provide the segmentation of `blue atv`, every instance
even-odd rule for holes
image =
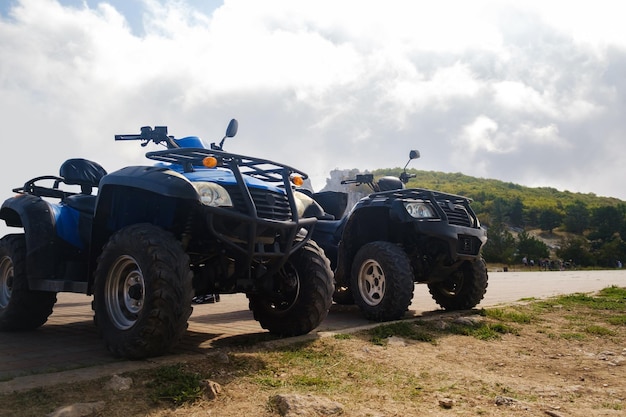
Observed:
[[[442,308],[449,310],[471,309],[478,304],[486,292],[488,277],[485,263],[481,255],[481,249],[487,239],[486,234],[470,205],[471,200],[465,197],[419,188],[406,189],[405,184],[416,175],[407,173],[406,168],[411,160],[419,157],[419,151],[412,150],[403,171],[398,177],[387,176],[375,180],[373,174],[360,174],[353,178],[342,181],[342,184],[368,185],[372,193],[358,201],[349,212],[345,213],[348,197],[346,192],[328,191],[310,194],[334,220],[320,220],[312,236],[330,258],[334,272],[336,289],[333,298],[337,304],[357,304],[366,318],[376,321],[396,320],[404,315],[413,298],[415,283],[426,283],[433,298]]]
[[[147,152],[146,157],[156,162],[151,166],[130,166],[108,174],[98,163],[82,159],[70,159],[61,165],[59,176],[40,176],[13,190],[17,195],[5,201],[0,210],[0,217],[8,226],[22,228],[22,233],[6,235],[0,241],[0,331],[33,330],[44,324],[52,312],[58,291],[93,295],[94,320],[108,349],[117,357],[142,358],[163,354],[174,346],[186,330],[193,297],[205,294],[246,293],[254,318],[269,332],[282,336],[302,335],[316,328],[326,316],[331,305],[334,286],[329,260],[311,238],[313,229],[323,210],[310,197],[294,189],[307,175],[297,169],[268,160],[229,153],[222,149],[224,140],[237,134],[237,121],[233,119],[220,143],[206,148],[198,137],[175,138],[167,134],[167,126],[143,127],[140,134],[114,136],[116,141],[137,140],[144,146],[150,144],[165,145],[166,149]]]

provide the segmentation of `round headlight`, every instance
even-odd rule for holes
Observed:
[[[410,202],[408,203],[404,203],[405,208],[407,212],[411,217],[416,218],[431,218],[436,217],[432,208],[429,204],[421,202]]]
[[[213,207],[232,207],[233,204],[229,194],[223,187],[218,184],[209,182],[194,182],[193,184],[200,197],[202,204]]]
[[[298,191],[294,191],[294,197],[297,209],[298,215],[299,217],[303,217],[306,210],[314,201],[312,198],[303,193]]]

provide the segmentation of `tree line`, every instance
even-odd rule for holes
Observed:
[[[483,250],[483,256],[487,262],[509,264],[522,263],[523,259],[538,261],[562,261],[570,265],[586,267],[616,267],[626,260],[626,202],[615,198],[598,196],[592,193],[575,193],[547,187],[528,187],[492,179],[477,178],[458,173],[412,170],[408,171],[416,176],[407,183],[407,188],[427,188],[462,195],[473,199],[472,207],[488,233],[488,241]],[[530,231],[540,230],[542,235],[554,238],[558,237],[556,246],[550,247],[541,239],[531,234]],[[395,168],[374,171],[375,176],[393,175],[398,176],[402,170]]]

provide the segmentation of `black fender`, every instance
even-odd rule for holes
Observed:
[[[5,220],[7,226],[24,228],[27,252],[26,257],[26,267],[30,285],[32,288],[32,280],[49,279],[54,276],[55,269],[57,241],[56,232],[56,222],[53,211],[48,202],[37,196],[20,194],[5,201],[0,209],[0,219]]]
[[[124,187],[128,187],[151,192],[168,197],[186,199],[198,199],[198,195],[195,189],[189,180],[184,176],[166,167],[150,166],[129,166],[104,176],[100,182],[99,188],[101,192],[112,186]]]
[[[94,232],[102,233],[102,229],[106,229],[110,234],[128,225],[145,222],[157,225],[166,229],[171,229],[179,205],[183,202],[200,205],[199,195],[190,181],[182,175],[165,167],[143,166],[130,166],[107,175],[100,181],[99,192],[94,215]]]
[[[92,240],[89,271],[91,276],[95,267],[96,261],[104,245],[113,233],[128,225],[140,223],[149,223],[170,231],[179,236],[186,225],[192,210],[201,206],[198,194],[191,182],[182,175],[165,167],[151,166],[130,166],[111,173],[102,178],[99,185],[99,190],[94,217],[92,232]]]
[[[344,227],[338,250],[337,259],[336,282],[342,286],[349,286],[351,265],[354,258],[359,249],[367,243],[378,240],[389,241],[393,240],[389,234],[393,232],[390,227],[390,207],[383,205],[375,206],[356,207],[351,213]]]

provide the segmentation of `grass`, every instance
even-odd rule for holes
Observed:
[[[423,342],[434,342],[434,335],[426,329],[424,329],[419,326],[419,322],[402,321],[393,323],[381,325],[374,328],[370,331],[372,344],[381,345],[386,344],[389,338],[393,336]]]
[[[202,397],[202,390],[200,386],[200,382],[203,378],[199,373],[186,371],[181,363],[158,368],[155,370],[153,379],[146,386],[151,390],[150,397],[155,401],[167,401],[177,405],[194,402]]]
[[[490,357],[489,349],[498,349],[504,335],[529,337],[533,342],[570,341],[578,343],[595,343],[615,338],[615,343],[622,343],[626,324],[626,288],[609,287],[595,295],[573,294],[504,307],[487,308],[458,315],[436,315],[421,319],[384,323],[367,330],[270,348],[241,341],[228,355],[229,363],[221,364],[207,359],[139,371],[127,374],[138,382],[134,392],[116,394],[116,401],[136,404],[145,401],[144,409],[121,409],[117,415],[151,415],[147,410],[187,407],[203,398],[201,380],[212,379],[230,388],[248,396],[246,390],[265,393],[288,392],[323,395],[341,399],[346,403],[370,402],[373,393],[398,404],[412,404],[430,400],[439,393],[458,397],[456,407],[462,407],[460,397],[467,398],[469,388],[477,395],[494,398],[497,394],[518,397],[533,401],[529,393],[518,392],[510,384],[458,379],[454,367],[455,360],[463,360],[462,356],[441,357],[444,346],[454,338],[457,345],[464,346],[460,338],[469,337],[484,342],[485,356]],[[88,396],[80,391],[90,389],[89,384],[77,389],[61,385],[52,389],[38,389],[0,396],[0,400],[8,412],[34,410],[23,415],[47,415],[57,405],[72,400],[76,401]],[[450,372],[432,368],[429,363],[401,363],[392,367],[388,352],[432,351],[439,361],[450,361]],[[524,359],[536,357],[536,352],[524,345],[515,352]],[[392,338],[401,338],[407,348],[399,350],[388,342]],[[91,398],[109,401],[110,392],[91,393]],[[621,410],[621,404],[604,401],[603,408]],[[102,386],[106,381],[93,381],[90,386]],[[474,409],[476,416],[484,413],[479,409]],[[254,336],[257,341],[265,339]]]

